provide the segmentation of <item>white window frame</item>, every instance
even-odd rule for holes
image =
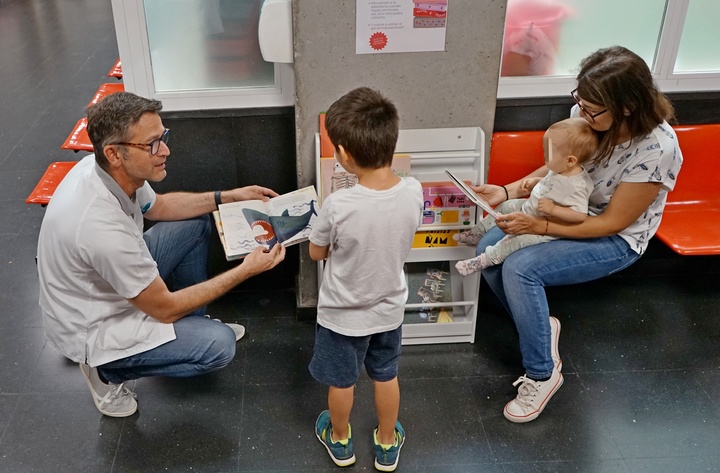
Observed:
[[[679,92],[720,91],[720,71],[693,73],[673,73],[679,47],[683,28],[690,0],[668,0],[662,25],[659,43],[652,67],[653,76],[662,92]],[[497,98],[517,98],[559,96],[567,95],[575,86],[575,76],[557,76],[500,77]]]
[[[123,81],[126,91],[130,91],[144,97],[161,100],[165,111],[278,107],[294,105],[294,76],[292,64],[274,63],[275,87],[255,87],[167,92],[159,92],[155,89],[145,15],[144,0],[112,0],[112,6],[119,52],[123,73]]]

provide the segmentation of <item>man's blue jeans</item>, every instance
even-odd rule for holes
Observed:
[[[107,381],[117,384],[134,379],[151,376],[190,377],[219,369],[227,365],[234,358],[236,342],[233,330],[226,325],[203,317],[207,308],[203,307],[174,323],[176,339],[151,350],[105,364],[97,368]],[[211,226],[209,216],[182,221],[157,223],[144,234],[146,244],[157,264],[160,275],[166,282],[171,276],[175,291],[207,280],[207,258]]]
[[[481,272],[491,288],[511,315],[517,328],[524,367],[528,376],[535,379],[544,379],[552,375],[551,341],[548,304],[544,287],[581,283],[604,277],[624,269],[641,257],[619,236],[607,237],[581,240],[559,239],[521,249],[510,255],[502,265],[492,266]],[[478,242],[476,254],[482,253],[486,247],[494,244],[506,235],[495,226]]]

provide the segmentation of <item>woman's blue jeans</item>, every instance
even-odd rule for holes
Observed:
[[[517,328],[524,367],[528,376],[535,379],[544,379],[552,375],[551,340],[548,303],[544,287],[575,284],[598,279],[624,269],[641,257],[619,236],[599,238],[578,240],[560,239],[523,248],[510,255],[502,265],[492,266],[481,272],[491,288],[511,315]],[[478,243],[476,253],[481,254],[486,247],[494,244],[506,235],[495,226]]]
[[[191,377],[216,370],[225,366],[234,358],[236,343],[234,331],[226,325],[204,317],[206,307],[202,307],[174,323],[176,339],[151,350],[105,364],[97,368],[107,381],[117,384],[130,380],[150,376]],[[205,281],[207,277],[207,261],[211,224],[208,215],[183,221],[157,223],[143,235],[150,252],[156,262],[161,277],[167,282],[171,276],[174,289],[178,290]]]

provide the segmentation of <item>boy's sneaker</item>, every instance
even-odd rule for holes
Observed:
[[[554,317],[550,316],[549,318],[550,322],[551,334],[551,354],[554,365],[558,371],[562,371],[562,361],[560,357],[558,348],[559,342],[559,337],[561,325],[558,319]]]
[[[395,444],[387,449],[383,448],[378,442],[377,437],[378,428],[375,429],[373,435],[373,445],[375,456],[375,460],[374,464],[376,469],[380,471],[391,472],[395,470],[398,464],[400,451],[405,441],[405,433],[403,428],[398,420],[395,427]]]
[[[512,384],[515,386],[519,385],[517,397],[506,405],[504,409],[504,414],[505,418],[512,422],[519,423],[523,423],[531,421],[538,417],[545,407],[550,399],[563,383],[564,380],[562,375],[558,369],[553,369],[551,377],[545,381],[536,381],[531,379],[524,375],[519,378]]]
[[[79,367],[90,389],[95,404],[98,410],[103,414],[112,417],[126,417],[135,413],[138,407],[135,393],[126,387],[123,383],[119,384],[105,383],[100,379],[97,369],[84,363],[80,363]]]
[[[316,437],[325,447],[334,463],[338,466],[344,467],[353,464],[356,460],[354,452],[351,428],[348,426],[349,435],[347,440],[347,444],[344,445],[340,442],[332,442],[332,426],[330,420],[330,412],[326,410],[319,415],[316,421],[315,428]]]

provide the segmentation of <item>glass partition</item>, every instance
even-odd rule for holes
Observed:
[[[666,4],[666,0],[558,0],[508,0],[504,40],[501,76],[564,75],[575,75],[580,61],[591,52],[601,48],[619,44],[631,49],[645,59],[652,66],[656,55]]]
[[[266,62],[262,57],[259,46],[258,27],[263,0],[112,0],[113,13],[125,88],[142,96],[162,100],[165,111],[280,107],[294,105],[294,81],[292,64]]]
[[[693,0],[689,3],[674,70],[677,73],[720,71],[720,49],[718,45],[720,41],[720,2],[716,0]]]
[[[274,87],[274,65],[264,61],[260,53],[257,32],[260,5],[263,0],[153,0],[144,2],[148,38],[155,88],[157,92],[166,92],[247,87]]]
[[[502,52],[498,98],[553,96],[565,95],[572,87],[581,60],[597,49],[617,45],[624,46],[641,56],[650,67],[661,90],[666,92],[711,91],[720,90],[720,50],[716,46],[720,41],[720,0],[508,0]]]

